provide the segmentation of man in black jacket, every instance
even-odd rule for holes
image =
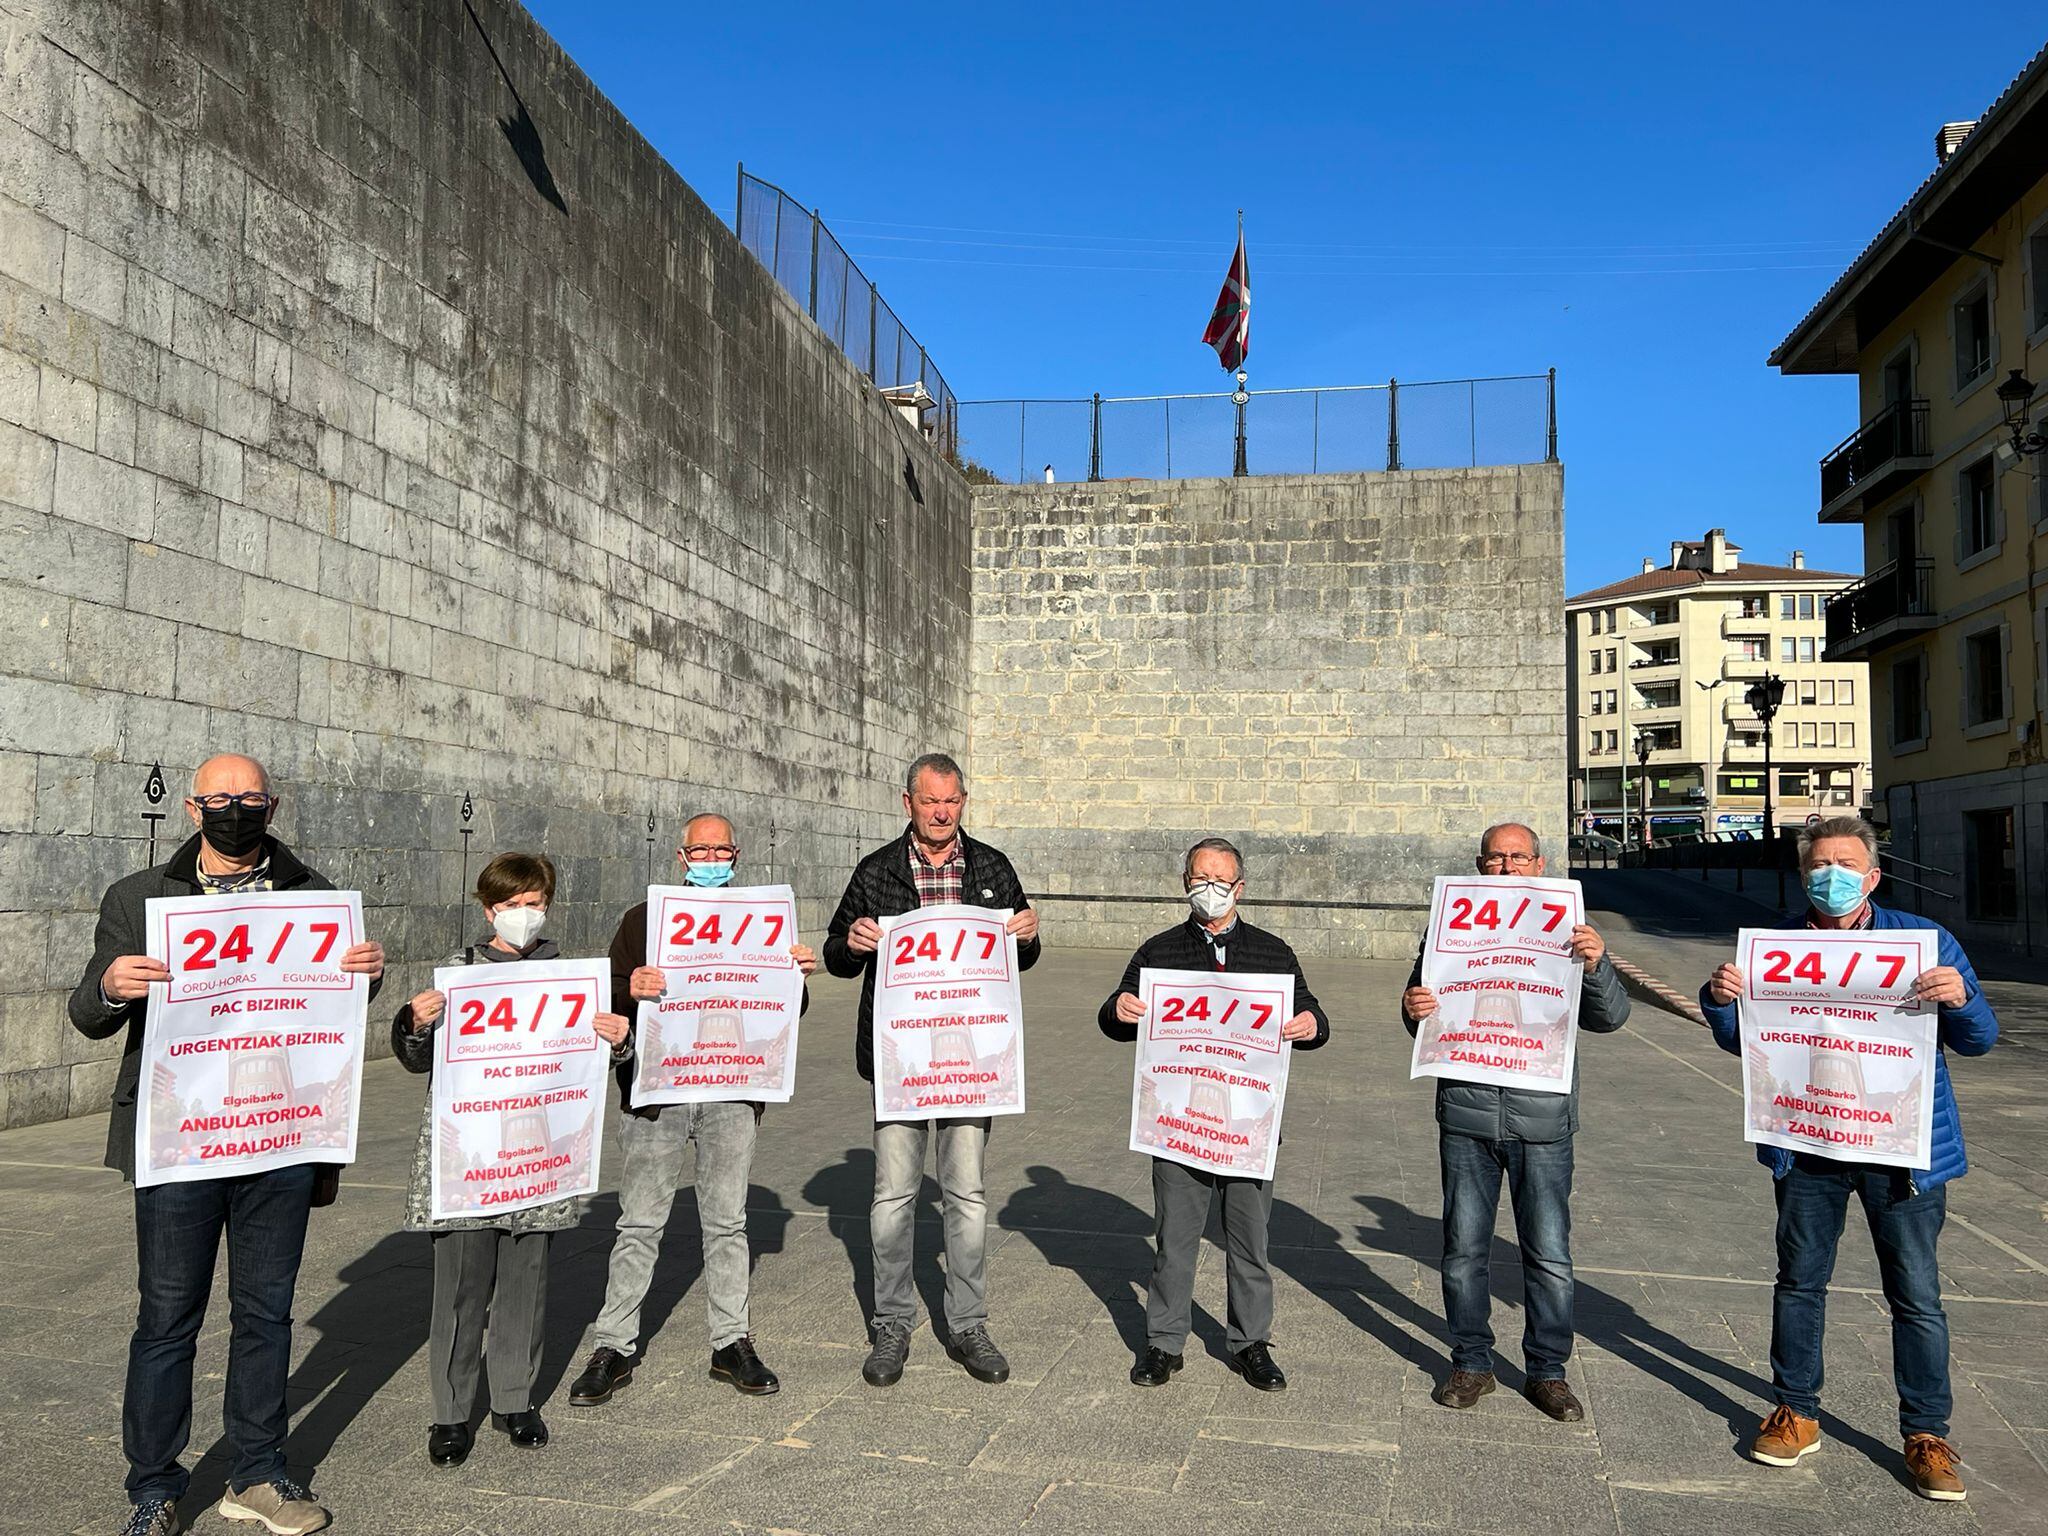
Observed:
[[[1490,1259],[1502,1178],[1508,1180],[1523,1268],[1525,1396],[1544,1413],[1561,1422],[1578,1422],[1584,1411],[1563,1376],[1572,1349],[1574,1281],[1569,1250],[1569,1208],[1578,1102],[1576,1074],[1569,1093],[1560,1094],[1440,1078],[1436,1080],[1436,1116],[1440,1129],[1444,1255],[1441,1272],[1446,1318],[1452,1341],[1452,1372],[1432,1393],[1440,1405],[1464,1410],[1495,1389],[1490,1311]],[[1570,952],[1585,968],[1577,1024],[1585,1032],[1613,1032],[1626,1022],[1631,1006],[1596,930],[1582,923],[1574,928]],[[1483,875],[1543,877],[1546,866],[1536,834],[1527,826],[1505,822],[1484,832],[1475,866]],[[1434,992],[1422,986],[1420,951],[1402,1001],[1403,1022],[1410,1036],[1438,1006]]]
[[[1222,1175],[1156,1157],[1152,1165],[1156,1251],[1147,1302],[1147,1346],[1129,1373],[1134,1386],[1161,1387],[1183,1366],[1183,1349],[1191,1321],[1193,1280],[1212,1199],[1221,1193],[1226,1244],[1227,1342],[1231,1366],[1259,1391],[1282,1391],[1287,1380],[1269,1353],[1274,1290],[1267,1254],[1272,1181]],[[1146,968],[1292,975],[1296,1012],[1282,1027],[1282,1038],[1301,1050],[1319,1047],[1329,1038],[1329,1019],[1312,992],[1290,945],[1239,917],[1236,908],[1244,890],[1244,862],[1236,847],[1221,837],[1196,842],[1184,859],[1183,880],[1192,910],[1188,920],[1145,941],[1131,959],[1118,989],[1102,1005],[1097,1020],[1104,1034],[1117,1041],[1134,1042],[1146,1007],[1140,996],[1140,974]]]
[[[928,1139],[936,1142],[936,1171],[943,1195],[948,1353],[979,1380],[996,1384],[1009,1378],[1009,1365],[988,1334],[985,1283],[986,1205],[983,1160],[990,1118],[875,1122],[875,1184],[871,1214],[875,1301],[872,1348],[862,1374],[873,1387],[892,1386],[902,1375],[916,1309],[913,1282],[914,1200],[921,1181]],[[863,977],[856,1032],[856,1066],[862,1078],[872,1082],[874,988],[882,918],[948,902],[1012,910],[1006,929],[1017,938],[1020,969],[1029,969],[1039,957],[1038,924],[1010,862],[1000,851],[967,837],[961,829],[968,794],[958,762],[944,753],[917,757],[907,772],[903,801],[909,824],[901,836],[865,857],[856,868],[829,926],[823,953],[825,968],[837,978]]]
[[[259,1521],[279,1536],[297,1536],[324,1528],[331,1518],[286,1472],[284,1448],[292,1302],[318,1170],[302,1164],[259,1173],[154,1185],[134,1190],[140,1300],[124,1389],[123,1440],[132,1510],[127,1536],[175,1536],[184,1529],[175,1505],[190,1483],[180,1459],[190,1434],[193,1363],[223,1231],[227,1239],[232,1320],[224,1419],[236,1454],[219,1511],[226,1519]],[[146,955],[145,904],[151,897],[227,896],[256,890],[327,890],[333,887],[267,832],[278,802],[260,762],[225,754],[200,765],[185,807],[197,831],[166,863],[123,878],[103,896],[92,959],[68,1003],[70,1022],[89,1039],[127,1033],[115,1083],[105,1163],[131,1181],[135,1178],[135,1122],[149,985],[170,979],[166,964]],[[365,941],[342,954],[341,970],[370,977],[373,996],[385,964],[381,945]]]

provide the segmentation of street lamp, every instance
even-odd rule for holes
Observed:
[[[2048,452],[2048,436],[2039,431],[2027,431],[2026,414],[2037,388],[2018,368],[2011,370],[1995,391],[2001,405],[2013,452],[2018,456]]]
[[[1746,689],[1745,698],[1763,725],[1764,749],[1764,838],[1769,841],[1776,841],[1777,833],[1773,807],[1772,723],[1782,704],[1786,684],[1783,678],[1773,673],[1769,673]]]
[[[1651,731],[1646,727],[1638,730],[1634,742],[1635,754],[1639,765],[1638,784],[1639,818],[1639,847],[1646,856],[1650,841],[1650,801],[1647,769],[1654,745]]]

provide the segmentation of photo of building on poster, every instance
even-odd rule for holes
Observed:
[[[215,1165],[222,1161],[287,1153],[309,1161],[320,1151],[349,1152],[353,1145],[357,1049],[346,1030],[257,1032],[235,1036],[199,1035],[168,1040],[163,1059],[153,1063],[148,1090],[148,1135],[143,1152],[148,1165],[159,1171]]]
[[[1018,1104],[1022,1097],[1018,1035],[1006,1013],[979,1014],[968,1008],[931,1018],[897,1018],[876,1041],[876,1079],[881,1088],[881,1107],[890,1113],[942,1111],[966,1115],[989,1113],[989,1106]]]
[[[532,1090],[496,1099],[461,1099],[436,1119],[436,1220],[517,1209],[590,1192],[595,1188],[595,1150],[600,1130],[601,1086],[585,1084],[557,1090]]]
[[[642,1006],[634,1094],[634,1103],[673,1102],[659,1097],[669,1092],[698,1090],[728,1098],[781,1101],[789,1098],[790,1057],[797,1026],[794,1007],[779,999],[716,992],[667,998]]]

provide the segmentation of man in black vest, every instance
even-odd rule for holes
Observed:
[[[1440,1405],[1464,1410],[1495,1389],[1489,1261],[1503,1176],[1508,1182],[1523,1266],[1525,1396],[1550,1418],[1578,1422],[1584,1411],[1563,1376],[1572,1349],[1574,1281],[1569,1250],[1573,1141],[1579,1120],[1576,1075],[1569,1093],[1549,1093],[1440,1078],[1435,1081],[1443,1202],[1442,1286],[1452,1347],[1452,1372],[1432,1393]],[[1626,1022],[1631,1006],[1595,929],[1581,923],[1573,930],[1571,953],[1585,968],[1577,1025],[1586,1032],[1612,1032]],[[1504,822],[1484,832],[1475,866],[1482,875],[1544,876],[1546,866],[1536,834],[1525,825]],[[1403,1022],[1410,1036],[1438,1006],[1434,992],[1422,986],[1420,953],[1402,999]]]
[[[223,1234],[227,1240],[232,1321],[224,1417],[235,1454],[219,1513],[227,1519],[259,1522],[277,1536],[299,1536],[325,1528],[331,1517],[285,1469],[292,1302],[319,1168],[301,1163],[260,1173],[160,1184],[134,1190],[140,1305],[130,1348],[123,1405],[123,1441],[132,1511],[126,1536],[176,1536],[185,1529],[176,1507],[190,1480],[180,1459],[191,1433],[193,1363]],[[278,803],[262,764],[244,756],[222,754],[198,768],[185,807],[197,831],[166,863],[123,878],[106,891],[99,915],[94,954],[67,1005],[72,1024],[90,1039],[126,1032],[109,1125],[106,1163],[132,1182],[135,1176],[135,1124],[148,986],[170,979],[166,964],[146,955],[145,904],[150,897],[226,897],[249,891],[333,889],[267,832]],[[385,964],[381,945],[365,941],[342,954],[341,970],[369,976],[374,996]]]
[[[990,1117],[874,1122],[875,1184],[870,1223],[875,1291],[872,1350],[863,1367],[863,1378],[876,1388],[892,1385],[901,1377],[916,1311],[912,1276],[915,1196],[921,1181],[928,1138],[936,1142],[936,1170],[943,1197],[948,1353],[978,1380],[996,1384],[1008,1379],[1009,1365],[988,1334],[985,1279],[986,1213],[983,1161]],[[829,928],[822,959],[832,976],[863,979],[856,1034],[856,1066],[862,1078],[872,1082],[874,987],[882,918],[950,902],[1012,910],[1006,929],[1018,939],[1019,969],[1029,969],[1039,957],[1038,924],[1011,863],[1000,851],[967,837],[961,829],[968,794],[959,764],[947,754],[931,753],[916,758],[907,771],[903,804],[910,822],[901,836],[865,857],[855,869]]]
[[[1227,1259],[1227,1342],[1232,1367],[1259,1391],[1279,1391],[1288,1383],[1269,1353],[1274,1289],[1266,1254],[1272,1182],[1221,1175],[1157,1157],[1152,1164],[1156,1249],[1147,1305],[1147,1346],[1129,1373],[1133,1385],[1161,1387],[1183,1366],[1183,1347],[1190,1328],[1194,1274],[1212,1200],[1221,1194]],[[1310,989],[1293,950],[1280,938],[1241,919],[1236,910],[1244,890],[1244,862],[1236,847],[1220,837],[1196,842],[1184,859],[1183,878],[1192,911],[1188,920],[1144,942],[1129,962],[1123,980],[1099,1010],[1098,1025],[1110,1039],[1133,1043],[1146,1006],[1139,997],[1140,973],[1146,968],[1292,975],[1295,1013],[1283,1026],[1282,1037],[1297,1049],[1319,1048],[1329,1037],[1328,1017]]]

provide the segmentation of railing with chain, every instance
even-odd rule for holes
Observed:
[[[885,392],[910,399],[919,386],[931,397],[936,440],[948,454],[958,451],[959,402],[928,355],[814,211],[806,209],[778,187],[739,169],[735,228],[743,244],[816,321],[830,339]]]
[[[1555,369],[1543,374],[1355,386],[1261,390],[1246,395],[1240,427],[1237,400],[1229,393],[961,402],[959,452],[965,461],[1002,481],[1164,478],[1462,467],[1557,460]],[[1244,470],[1236,471],[1239,430],[1245,439]]]

